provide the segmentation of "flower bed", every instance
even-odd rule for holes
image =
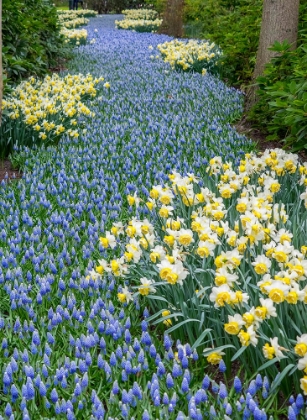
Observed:
[[[304,317],[307,301],[307,164],[298,167],[296,155],[290,155],[278,149],[266,152],[260,157],[250,153],[241,161],[238,169],[234,168],[231,162],[224,162],[218,157],[211,159],[207,177],[198,180],[191,173],[184,177],[175,172],[170,175],[171,186],[167,184],[154,186],[144,201],[152,216],[149,220],[132,218],[126,226],[116,223],[100,239],[101,247],[110,251],[107,259],[99,259],[95,276],[110,273],[123,282],[118,295],[120,302],[128,302],[139,295],[149,297],[148,305],[152,308],[154,323],[163,322],[182,340],[189,338],[190,344],[196,347],[204,343],[212,348],[205,351],[209,362],[216,363],[221,360],[225,349],[232,348],[232,361],[239,357],[246,370],[251,369],[251,373],[263,370],[273,380],[278,372],[273,363],[278,363],[282,370],[279,380],[275,382],[275,388],[286,374],[293,374],[298,369],[307,373],[307,337]],[[143,201],[136,194],[127,196],[129,204],[138,207]],[[301,388],[307,396],[307,375],[300,379]]]
[[[160,52],[164,61],[170,64],[173,69],[178,70],[199,72],[205,75],[208,70],[212,73],[216,73],[218,69],[218,63],[222,53],[214,43],[204,41],[192,40],[186,41],[172,40],[163,44],[159,44],[157,48]]]
[[[79,10],[58,10],[57,12],[61,20],[70,20],[82,17],[85,18],[96,17],[98,13],[97,11],[86,9],[81,9]]]
[[[147,9],[130,9],[128,10],[123,10],[122,13],[124,15],[125,19],[138,20],[156,20],[158,16],[158,14],[155,10]]]
[[[156,32],[159,27],[160,27],[162,23],[162,19],[148,20],[144,20],[138,19],[134,20],[130,19],[123,19],[125,20],[115,21],[116,28],[119,29],[133,30],[137,32]]]
[[[158,14],[154,11],[149,9],[133,9],[129,10],[125,10],[122,12],[124,15],[124,20],[115,20],[115,25],[117,29],[121,29],[132,30],[138,32],[156,32],[159,27],[160,27],[162,23],[162,19],[157,18]]]
[[[77,46],[81,45],[85,45],[87,40],[88,34],[86,29],[82,29],[80,30],[76,29],[70,30],[64,28],[61,30],[61,34],[66,38],[65,42]]]
[[[33,77],[19,84],[3,101],[3,119],[1,127],[1,144],[3,148],[10,147],[11,144],[31,146],[38,145],[42,142],[46,144],[57,141],[64,133],[71,137],[78,137],[80,132],[77,126],[77,120],[81,115],[85,115],[94,117],[94,115],[85,104],[85,100],[95,97],[97,92],[96,88],[103,78],[94,78],[90,75],[85,76],[81,75],[68,75],[63,78],[55,74],[52,77],[48,76],[43,80],[38,80]]]
[[[89,21],[90,20],[82,17],[77,18],[68,20],[65,20],[61,22],[64,28],[65,27],[67,29],[76,28],[87,25]]]

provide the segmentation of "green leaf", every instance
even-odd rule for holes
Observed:
[[[231,359],[231,361],[235,361],[236,359],[242,355],[247,348],[247,346],[242,346],[235,354]]]
[[[202,344],[202,340],[213,330],[208,328],[205,330],[204,330],[197,340],[196,340],[192,346],[192,350],[196,349],[196,348]]]
[[[200,320],[196,319],[188,319],[186,320],[185,320],[177,324],[172,327],[167,329],[168,334],[169,333],[186,324],[190,322],[198,322],[199,324]]]
[[[283,379],[287,374],[293,367],[297,367],[293,364],[289,364],[285,369],[283,369],[282,373],[279,374],[272,383],[270,390],[270,394],[274,392],[279,385]]]
[[[275,357],[275,358],[272,359],[260,366],[257,370],[259,373],[262,369],[263,370],[279,361],[279,359]]]

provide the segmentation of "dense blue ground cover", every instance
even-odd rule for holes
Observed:
[[[163,182],[172,168],[180,172],[204,173],[207,160],[217,154],[235,161],[251,146],[245,138],[236,133],[229,123],[241,110],[241,95],[214,77],[172,72],[166,63],[150,56],[157,54],[148,48],[165,41],[168,37],[151,34],[141,34],[113,29],[115,17],[99,17],[89,22],[89,39],[96,39],[95,43],[78,48],[70,72],[91,73],[95,76],[104,76],[112,88],[104,88],[91,106],[96,113],[96,118],[82,121],[87,131],[74,141],[64,138],[58,147],[28,152],[23,180],[17,183],[1,184],[0,189],[0,344],[0,369],[2,380],[0,414],[9,419],[76,418],[101,418],[109,400],[114,403],[114,411],[109,415],[130,418],[129,407],[137,404],[142,392],[149,395],[142,407],[153,411],[161,419],[160,394],[155,390],[172,391],[165,400],[163,409],[170,417],[177,400],[166,402],[173,396],[173,387],[166,384],[166,371],[157,358],[144,322],[141,327],[131,327],[127,312],[118,308],[114,281],[91,280],[85,277],[93,267],[98,238],[107,222],[125,218],[130,209],[126,205],[125,195],[137,190],[144,194],[152,184]],[[171,353],[165,359],[168,371],[176,378],[175,389],[186,394],[190,383],[187,358],[180,357],[185,362],[178,371]],[[121,377],[125,391],[116,396],[116,388],[111,395],[113,380]],[[139,377],[143,388],[141,394],[134,383]],[[187,410],[187,400],[183,399],[180,407]],[[152,382],[148,389],[145,385],[148,377]],[[170,343],[166,340],[165,349],[170,350]],[[202,384],[194,384],[194,393]]]

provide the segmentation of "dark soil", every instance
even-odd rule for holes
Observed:
[[[8,159],[3,159],[5,160],[0,160],[0,183],[4,180],[8,182],[9,181],[19,179],[22,177],[22,173],[19,171],[13,168],[12,164],[11,163]]]
[[[267,149],[273,149],[278,148],[283,149],[287,151],[282,141],[270,141],[266,139],[267,134],[263,131],[256,128],[244,117],[235,125],[236,130],[241,134],[243,134],[255,142],[260,152],[264,152]],[[307,162],[307,151],[302,150],[297,153],[299,157],[301,162]]]

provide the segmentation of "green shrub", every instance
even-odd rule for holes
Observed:
[[[46,74],[49,68],[57,66],[60,59],[67,56],[69,49],[63,42],[64,38],[60,33],[60,28],[56,9],[53,5],[50,0],[3,0],[3,62],[5,75],[9,83],[14,83],[31,74],[40,76]]]

